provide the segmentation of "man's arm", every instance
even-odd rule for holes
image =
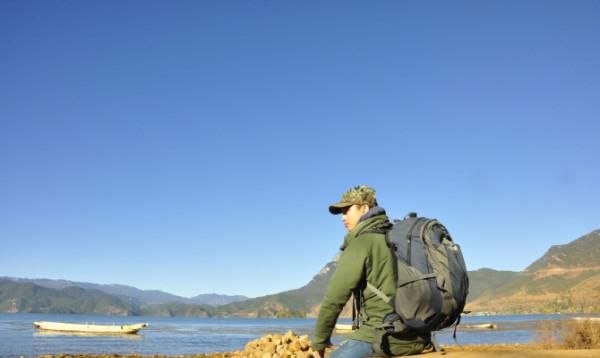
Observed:
[[[312,350],[319,352],[324,351],[325,347],[331,345],[330,338],[338,317],[349,298],[353,289],[357,287],[363,275],[364,264],[367,253],[367,248],[359,241],[348,246],[340,257],[336,270],[330,282],[324,299],[321,306],[312,343]]]

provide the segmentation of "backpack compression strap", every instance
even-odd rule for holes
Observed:
[[[353,331],[358,329],[360,325],[359,315],[361,307],[362,302],[361,295],[359,290],[355,290],[353,291],[352,306],[352,329]]]

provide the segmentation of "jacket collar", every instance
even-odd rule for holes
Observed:
[[[358,225],[352,230],[344,237],[344,241],[340,248],[342,251],[349,245],[351,241],[365,231],[365,230],[387,224],[389,222],[384,208],[378,207],[373,207],[359,219]]]
[[[360,223],[372,217],[379,215],[385,215],[386,213],[385,209],[381,207],[377,206],[376,206],[368,210],[359,220],[359,224]]]

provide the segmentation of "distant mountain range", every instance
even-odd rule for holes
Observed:
[[[17,282],[6,279],[0,279],[0,312],[17,313],[23,312],[28,313],[64,313],[68,314],[89,313],[111,315],[140,315],[139,304],[100,291],[73,286],[57,289],[49,288],[27,282]]]
[[[155,290],[148,291],[121,285],[106,285],[58,280],[0,277],[0,312],[85,313],[120,315],[188,316],[289,317],[316,316],[329,281],[336,267],[336,260],[330,262],[307,284],[300,288],[271,295],[251,299],[241,296],[231,296],[212,294],[186,298]],[[600,312],[600,230],[596,230],[566,245],[552,246],[545,255],[520,272],[481,269],[469,272],[470,292],[466,309],[476,312],[509,313]]]
[[[140,304],[152,304],[175,303],[195,304],[204,305],[221,305],[248,299],[248,297],[238,295],[202,294],[189,298],[179,296],[157,290],[143,290],[130,286],[115,284],[109,285],[61,280],[20,278],[4,277],[0,277],[0,281],[6,280],[21,283],[31,283],[40,286],[57,290],[61,290],[70,287],[78,287],[90,290],[95,290],[103,292],[107,294],[123,298],[127,300],[133,300]]]
[[[0,277],[0,312],[19,313],[58,313],[83,314],[128,315],[173,316],[219,316],[216,306],[247,299],[245,296],[234,296],[214,294],[203,294],[190,298],[186,298],[155,290],[141,290],[134,287],[122,285],[105,285],[83,282],[61,280]]]

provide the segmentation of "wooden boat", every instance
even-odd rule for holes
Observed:
[[[61,332],[78,332],[100,334],[134,334],[143,328],[147,327],[148,323],[143,323],[127,325],[109,325],[83,324],[42,321],[33,322],[34,327],[40,329]]]

